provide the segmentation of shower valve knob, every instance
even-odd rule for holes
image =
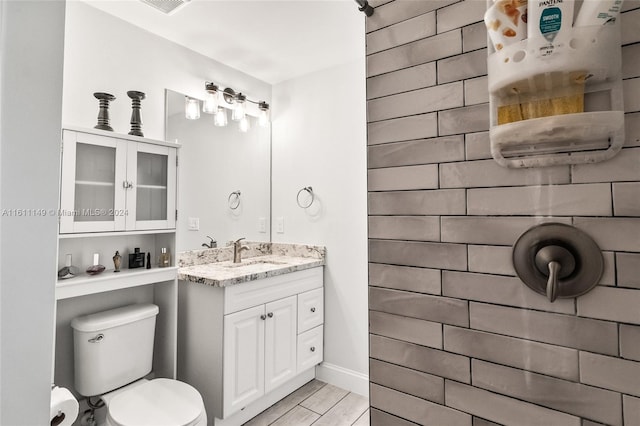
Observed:
[[[525,285],[534,291],[547,297],[551,303],[557,299],[577,297],[591,290],[599,281],[603,271],[604,263],[601,251],[597,244],[583,231],[570,225],[559,223],[544,223],[535,226],[524,232],[517,240],[513,247],[512,256],[513,265],[517,275]]]
[[[536,254],[535,259],[536,266],[541,273],[548,277],[546,288],[546,295],[550,302],[554,302],[558,295],[558,284],[559,280],[568,277],[574,272],[576,263],[574,255],[567,249],[561,246],[555,245],[547,245],[539,250]]]

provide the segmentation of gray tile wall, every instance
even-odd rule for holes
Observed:
[[[487,48],[483,17],[485,0],[370,0],[376,12],[367,22],[367,51],[370,359],[371,425],[385,426],[419,424],[481,426],[510,425],[640,426],[640,0],[626,0],[621,19],[626,141],[622,152],[608,162],[538,169],[504,169],[491,159],[488,133]],[[599,285],[586,296],[551,303],[519,282],[511,263],[511,247],[520,234],[535,224],[551,221],[572,224],[590,234],[604,251],[605,271]]]

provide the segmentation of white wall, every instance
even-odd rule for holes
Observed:
[[[164,93],[165,88],[199,98],[203,98],[205,81],[213,81],[224,87],[230,86],[245,93],[249,98],[270,101],[272,86],[220,63],[145,31],[81,2],[72,1],[67,4],[67,22],[65,36],[63,112],[63,124],[92,128],[97,122],[98,102],[93,96],[93,92],[107,92],[116,96],[109,109],[112,126],[115,132],[128,133],[130,129],[131,101],[125,93],[129,90],[138,90],[146,93],[146,99],[142,101],[142,129],[146,138],[164,139],[164,118],[165,114]]]
[[[285,217],[285,234],[271,233],[275,242],[295,242],[327,245],[328,251],[326,274],[326,330],[325,367],[319,370],[325,379],[337,385],[352,388],[361,393],[367,394],[367,324],[366,155],[364,50],[364,16],[355,10],[354,15],[354,33],[362,37],[362,52],[354,52],[354,63],[322,71],[274,86],[272,129],[273,183],[272,217]],[[139,90],[148,94],[142,105],[143,131],[148,138],[164,138],[164,87],[193,96],[201,96],[204,80],[211,80],[240,89],[251,98],[271,100],[271,86],[179,46],[141,30],[79,2],[68,2],[62,123],[93,128],[96,122],[97,102],[91,94],[96,91],[107,91],[118,97],[110,109],[112,125],[117,132],[129,131],[130,103],[126,90]],[[309,184],[313,187],[318,199],[312,208],[305,211],[296,206],[296,192]],[[321,212],[313,210],[320,205]]]
[[[49,211],[57,209],[60,141],[63,42],[65,3],[57,1],[2,1],[0,29],[0,141],[0,207],[5,213],[0,218],[1,241],[0,246],[0,311],[1,315],[0,366],[0,425],[48,425],[52,358],[57,217]],[[14,216],[23,209],[33,215]]]
[[[319,377],[365,395],[368,391],[367,288],[366,169],[366,122],[364,42],[362,52],[354,52],[354,56],[360,59],[348,64],[321,71],[276,85],[273,89],[272,158],[272,216],[275,224],[280,216],[284,219],[284,233],[277,233],[275,225],[272,231],[272,241],[321,244],[327,246],[327,264],[325,271],[325,364],[318,370]],[[299,190],[310,185],[316,197],[314,204],[305,210],[297,206],[296,197]],[[364,27],[358,32],[364,35]]]

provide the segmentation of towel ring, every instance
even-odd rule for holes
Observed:
[[[297,196],[297,202],[298,206],[304,209],[308,208],[309,207],[313,204],[315,197],[311,186],[307,186],[309,187],[305,187],[298,191]],[[311,196],[310,200],[307,204],[303,204],[300,200],[300,196],[302,192],[306,192]]]
[[[240,203],[240,198],[241,192],[238,190],[230,193],[228,200],[229,207],[231,210],[235,210],[239,207]]]

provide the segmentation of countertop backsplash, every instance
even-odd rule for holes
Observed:
[[[311,258],[324,259],[326,254],[326,248],[321,246],[298,244],[262,242],[244,242],[243,245],[249,248],[242,253],[242,257],[246,259],[259,256],[272,255],[299,257],[307,257]],[[217,248],[185,251],[178,253],[177,263],[179,267],[184,267],[233,260],[233,246],[229,246]]]

